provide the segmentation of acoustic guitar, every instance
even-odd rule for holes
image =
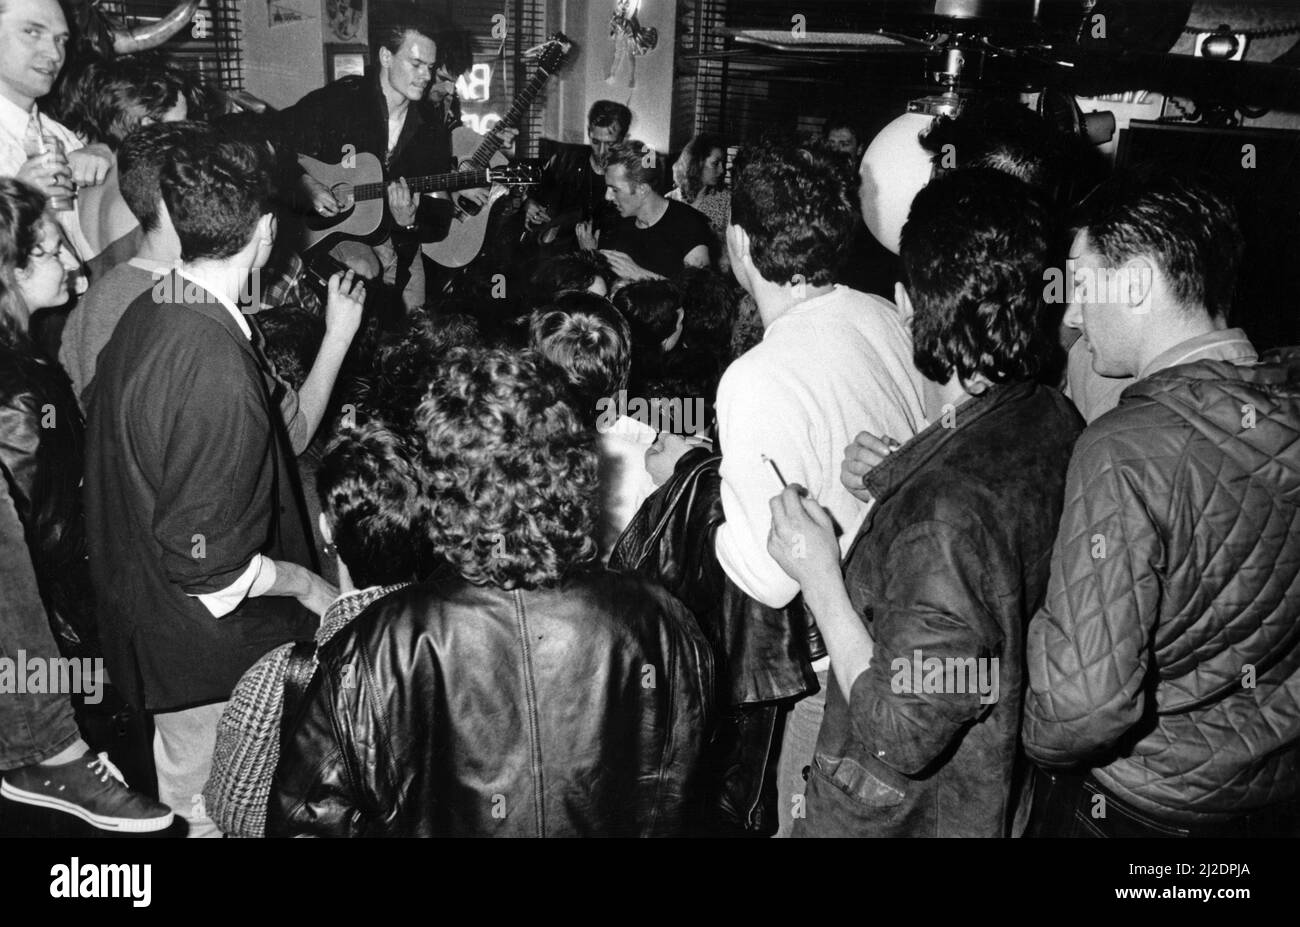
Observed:
[[[501,132],[516,128],[550,76],[557,71],[572,47],[572,42],[562,33],[556,32],[541,49],[536,70],[527,85],[520,90],[506,115],[483,137],[464,126],[453,130],[451,140],[453,153],[458,162],[477,169],[489,169],[506,163],[505,156],[499,152],[502,145]],[[473,261],[483,247],[493,206],[507,191],[501,186],[490,191],[488,201],[480,207],[457,198],[450,231],[443,240],[423,245],[424,254],[445,268],[463,267]]]
[[[364,239],[374,234],[381,225],[386,207],[387,187],[379,157],[365,152],[356,152],[337,164],[329,164],[301,154],[298,160],[305,170],[333,192],[337,200],[346,206],[335,216],[326,217],[313,212],[297,216],[288,233],[294,235],[297,248],[302,251],[319,246],[331,246],[340,238]],[[534,185],[540,181],[540,169],[536,163],[521,162],[497,167],[479,168],[407,178],[407,183],[413,194],[419,195],[428,193],[486,187],[490,185],[521,186]]]

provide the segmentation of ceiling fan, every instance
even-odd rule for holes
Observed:
[[[886,57],[915,65],[914,75],[932,88],[935,96],[956,99],[978,90],[1027,91],[1045,89],[1085,96],[1133,90],[1159,91],[1193,99],[1208,110],[1277,108],[1300,111],[1300,71],[1286,55],[1279,64],[1168,54],[1188,23],[1193,0],[867,0],[863,2],[822,4],[811,23],[783,3],[780,14],[750,0],[723,31],[730,39],[729,48],[712,56],[743,60],[748,55],[777,55],[829,64],[838,61],[851,66]],[[1232,43],[1219,43],[1230,52]]]

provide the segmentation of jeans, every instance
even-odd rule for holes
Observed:
[[[781,838],[790,836],[796,819],[805,817],[804,800],[808,770],[812,763],[824,713],[829,671],[816,674],[820,690],[796,703],[787,716],[778,762],[778,829],[774,837]]]
[[[1294,837],[1300,835],[1300,801],[1292,800],[1218,822],[1191,825],[1160,820],[1118,797],[1090,775],[1035,769],[1033,809],[1027,836],[1103,838],[1136,837],[1174,838],[1203,837],[1225,838],[1240,837]]]
[[[38,588],[23,529],[3,475],[0,475],[0,661],[0,743],[0,771],[19,769],[49,759],[75,743],[80,738],[68,692],[20,692],[18,675],[25,659],[27,667],[42,661],[47,679],[57,675],[48,671],[60,656]]]
[[[331,251],[331,255],[342,261],[353,265],[379,269],[384,283],[392,286],[399,281],[399,256],[391,238],[386,238],[371,247],[362,242],[347,240],[338,243]],[[405,279],[402,291],[402,303],[408,310],[421,308],[425,302],[426,288],[424,265],[421,251],[417,246],[414,257],[409,266],[409,278],[402,274]]]
[[[221,837],[221,832],[208,816],[201,793],[210,775],[218,722],[227,702],[220,702],[185,710],[155,714],[154,758],[157,772],[159,800],[170,807],[178,816],[186,819],[189,825],[188,837]]]

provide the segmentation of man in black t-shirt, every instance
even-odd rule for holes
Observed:
[[[710,264],[709,248],[714,239],[707,219],[692,207],[667,199],[655,190],[653,183],[657,175],[657,159],[654,151],[640,142],[632,141],[612,146],[606,161],[605,178],[608,198],[617,208],[621,218],[612,231],[603,237],[594,233],[587,222],[577,228],[580,246],[588,250],[600,249],[617,275],[625,280],[633,280],[673,276],[685,265],[702,267]]]

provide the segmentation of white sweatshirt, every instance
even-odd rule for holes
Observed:
[[[726,520],[716,534],[716,553],[725,572],[749,596],[771,607],[786,606],[799,592],[798,586],[767,553],[766,544],[771,523],[770,500],[782,487],[763,455],[775,462],[787,482],[801,484],[829,512],[839,528],[841,556],[846,555],[868,509],[841,485],[840,470],[846,448],[862,430],[904,442],[925,427],[921,374],[913,367],[911,338],[892,302],[838,285],[834,291],[795,305],[768,327],[761,342],[728,367],[719,386],[716,405],[722,453],[721,496]]]

